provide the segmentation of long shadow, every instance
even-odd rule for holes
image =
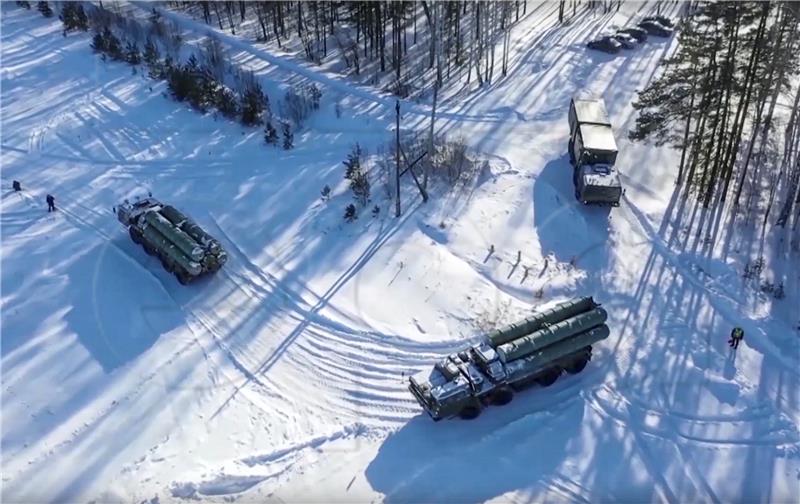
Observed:
[[[480,418],[472,421],[452,420],[436,423],[426,416],[417,416],[386,439],[364,473],[373,489],[384,494],[386,503],[425,502],[482,502],[515,490],[540,484],[556,473],[570,456],[570,445],[579,435],[583,423],[584,405],[571,388],[561,394],[542,389],[523,392],[508,406],[486,410]],[[527,395],[540,394],[539,399],[546,396],[551,403],[537,405]],[[554,397],[563,400],[553,403]]]
[[[542,249],[542,256],[553,255],[559,262],[571,262],[589,271],[601,271],[607,265],[608,257],[609,223],[609,207],[586,206],[579,203],[574,196],[573,171],[567,155],[565,154],[548,162],[534,182],[533,191],[533,221]]]

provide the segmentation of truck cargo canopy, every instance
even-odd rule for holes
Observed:
[[[590,124],[581,124],[580,128],[583,145],[584,150],[596,151],[617,152],[617,148],[611,127],[602,125]]]
[[[611,125],[607,111],[602,100],[575,99],[573,102],[577,121],[582,124],[588,124]]]

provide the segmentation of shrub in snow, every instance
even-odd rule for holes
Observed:
[[[48,18],[53,16],[53,12],[47,1],[39,1],[37,5],[37,8],[41,14],[45,17],[49,17]]]
[[[286,93],[282,107],[283,115],[292,120],[295,124],[300,125],[310,116],[312,112],[319,109],[321,97],[322,93],[315,84],[301,86],[292,86]]]
[[[251,76],[245,84],[243,89],[240,95],[241,121],[245,126],[252,126],[262,124],[262,114],[269,111],[269,104],[267,96],[263,92],[259,83]]]
[[[31,6],[29,1],[25,0],[19,0],[15,3],[19,6],[23,7],[27,9],[31,9]]]
[[[59,17],[64,25],[64,31],[66,32],[74,30],[88,31],[88,19],[84,10],[81,4],[76,2],[65,2]]]
[[[351,222],[357,219],[357,211],[355,206],[351,203],[346,207],[345,211],[344,218],[347,222]]]
[[[135,42],[128,42],[126,48],[125,61],[132,65],[138,65],[141,61],[141,57],[138,46]]]
[[[269,145],[277,145],[278,141],[278,135],[276,130],[273,126],[271,121],[267,121],[265,126],[264,135],[265,142]]]
[[[283,147],[285,150],[289,150],[293,148],[293,133],[291,127],[289,123],[285,121],[282,122],[283,140]]]
[[[375,205],[372,210],[372,213],[373,217],[377,217],[379,215],[380,211],[380,210],[379,206]]]
[[[331,191],[330,186],[326,185],[322,188],[321,194],[323,201],[327,201],[330,199]]]

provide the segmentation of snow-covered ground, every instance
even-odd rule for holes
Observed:
[[[164,86],[91,54],[88,34],[62,36],[60,22],[5,2],[2,6],[2,200],[0,211],[2,250],[2,500],[7,501],[171,501],[184,499],[305,502],[607,501],[796,502],[800,497],[800,424],[797,254],[783,259],[787,298],[771,302],[741,281],[741,268],[751,250],[746,243],[723,249],[694,240],[689,221],[694,202],[672,198],[675,152],[627,142],[625,132],[633,120],[632,100],[676,41],[657,39],[614,58],[584,49],[590,36],[650,9],[628,1],[620,13],[580,18],[568,28],[528,15],[513,32],[510,76],[464,98],[448,100],[437,111],[439,133],[464,137],[475,156],[489,163],[469,187],[457,192],[438,191],[423,205],[407,179],[403,216],[397,219],[376,180],[372,202],[382,209],[376,218],[366,209],[353,225],[341,219],[349,197],[341,164],[355,141],[372,152],[392,136],[394,99],[221,34],[234,60],[257,71],[269,92],[289,80],[313,80],[323,85],[323,104],[287,151],[264,146],[261,131],[195,113],[164,97]],[[582,374],[518,395],[510,406],[488,409],[478,420],[434,423],[424,416],[406,389],[405,378],[478,335],[478,322],[507,322],[545,301],[591,294],[609,310],[611,333]],[[110,209],[130,192],[144,189],[180,207],[223,242],[231,259],[217,275],[186,288],[132,242]],[[612,211],[581,207],[574,200],[566,152],[568,98],[578,93],[602,95],[614,120],[627,198]],[[404,103],[404,129],[427,126],[427,105]],[[733,325],[743,326],[747,336],[736,355],[725,344]],[[43,197],[52,192],[60,211],[48,215]],[[327,184],[334,190],[330,201],[322,202],[319,191]],[[184,18],[181,25],[194,32],[203,26]],[[22,181],[23,194],[11,192],[11,179]]]

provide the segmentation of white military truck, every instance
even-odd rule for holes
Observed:
[[[576,199],[585,204],[618,206],[623,192],[615,165],[618,152],[611,125],[605,105],[602,99],[573,98],[570,104],[569,115],[570,135],[568,147],[570,161],[573,167],[573,179]]]

